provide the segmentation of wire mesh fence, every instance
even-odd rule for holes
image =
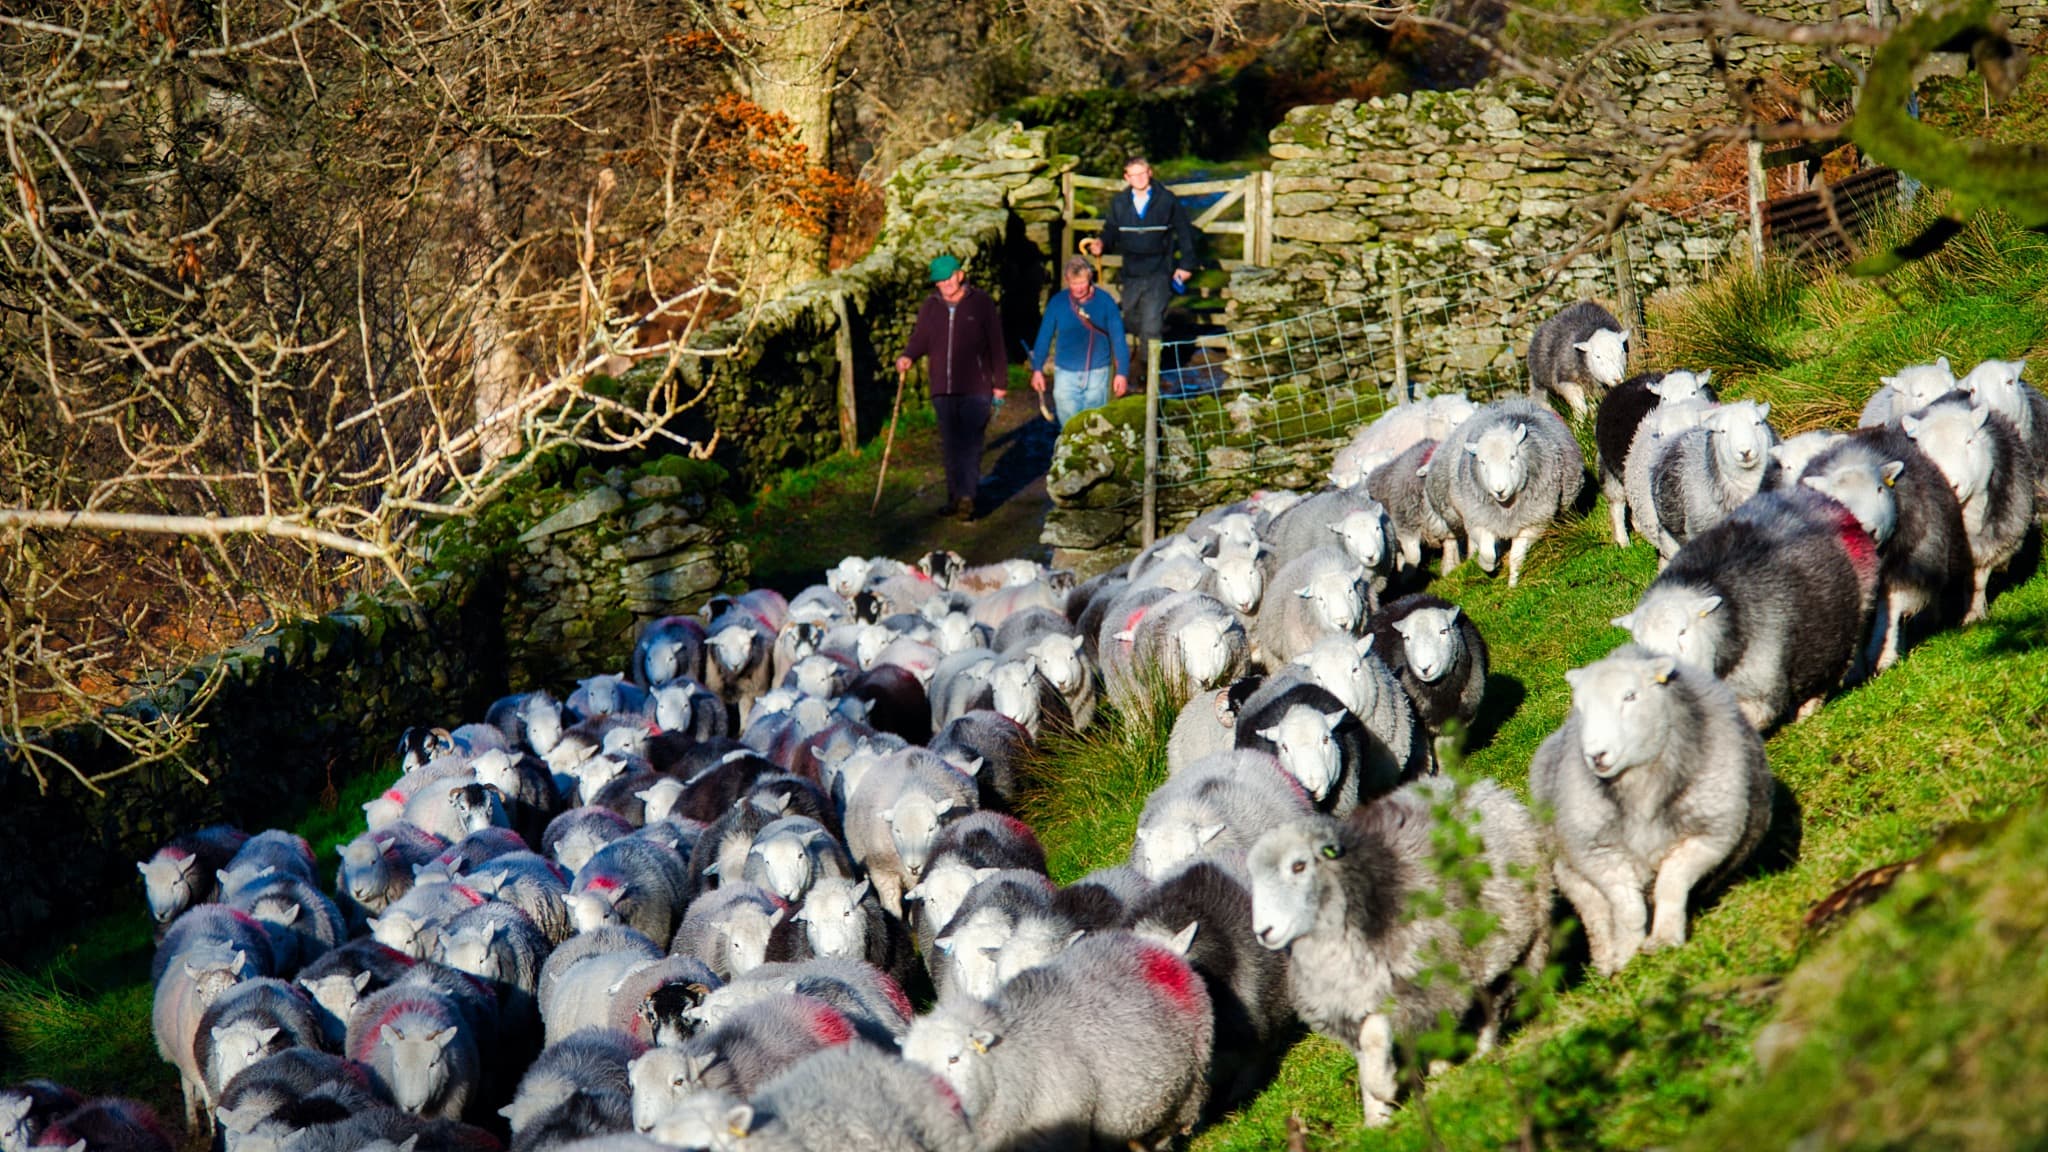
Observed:
[[[1406,280],[1386,277],[1359,298],[1201,340],[1167,343],[1161,350],[1157,492],[1229,482],[1258,483],[1267,476],[1300,473],[1303,450],[1327,442],[1330,452],[1390,406],[1421,395],[1461,390],[1477,401],[1527,389],[1525,355],[1530,335],[1541,320],[1579,299],[1597,299],[1637,332],[1642,326],[1642,303],[1654,290],[1696,283],[1726,243],[1631,225],[1612,244],[1560,264],[1555,253],[1503,259],[1448,275]]]

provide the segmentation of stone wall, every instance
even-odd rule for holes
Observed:
[[[971,279],[998,299],[1012,346],[1035,330],[1053,259],[1052,225],[1059,217],[1059,178],[1075,161],[1052,150],[1046,129],[994,122],[926,150],[899,168],[885,183],[885,216],[873,251],[856,263],[697,336],[700,348],[735,348],[731,356],[685,362],[692,383],[715,383],[704,410],[682,431],[701,440],[720,432],[717,460],[748,491],[782,470],[809,464],[841,449],[837,401],[840,375],[837,301],[844,300],[851,328],[861,437],[869,437],[887,418],[896,384],[892,365],[928,292],[927,263],[937,255],[950,252],[966,262]]]
[[[512,690],[624,667],[637,621],[694,608],[745,575],[745,551],[732,541],[737,515],[723,493],[724,473],[712,465],[672,457],[604,473],[549,462],[474,518],[442,525],[424,541],[426,560],[405,589],[391,587],[353,597],[335,613],[274,626],[184,672],[121,710],[144,723],[183,712],[217,680],[192,742],[175,758],[145,764],[93,791],[46,754],[37,757],[49,790],[39,790],[22,749],[0,742],[0,936],[0,958],[11,958],[64,925],[141,902],[133,864],[177,832],[224,820],[251,828],[288,826],[359,773],[389,767],[399,732],[414,724],[450,725],[480,718],[492,700]],[[134,755],[95,726],[77,726],[38,733],[34,743],[92,776],[127,766]]]

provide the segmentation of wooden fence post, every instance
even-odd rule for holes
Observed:
[[[1405,321],[1401,270],[1398,263],[1390,261],[1388,279],[1390,291],[1389,308],[1391,320],[1394,363],[1394,392],[1404,402],[1415,399],[1412,390],[1405,348]]]
[[[1156,541],[1157,531],[1158,412],[1159,408],[1160,340],[1147,341],[1144,431],[1144,472],[1141,520],[1141,538],[1144,546],[1149,547]]]
[[[1765,170],[1763,164],[1763,142],[1750,141],[1747,148],[1748,164],[1749,237],[1753,268],[1761,272],[1764,260],[1763,218],[1765,195]]]
[[[857,404],[855,384],[854,353],[849,310],[845,293],[835,293],[832,299],[837,321],[836,352],[839,364],[838,400],[840,437],[843,451],[850,455],[857,452]]]
[[[1640,333],[1643,328],[1643,313],[1637,285],[1634,278],[1628,242],[1625,232],[1618,228],[1610,235],[1610,257],[1617,290],[1617,304],[1622,310],[1626,321],[1634,332]]]

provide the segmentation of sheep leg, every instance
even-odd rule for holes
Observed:
[[[1373,1014],[1365,1018],[1360,1027],[1357,1058],[1364,1124],[1368,1127],[1382,1127],[1391,1120],[1398,1088],[1391,1018],[1384,1014]]]
[[[1745,697],[1738,700],[1738,706],[1745,718],[1753,728],[1762,733],[1775,717],[1776,711],[1765,701]]]
[[[1794,723],[1803,722],[1819,712],[1825,702],[1825,697],[1818,695],[1802,703],[1794,716]]]
[[[1398,542],[1403,568],[1416,569],[1422,567],[1422,543],[1419,536],[1403,536]]]
[[[1628,510],[1624,493],[1619,485],[1610,482],[1605,484],[1603,490],[1607,500],[1615,543],[1619,547],[1625,548],[1629,545],[1628,522]]]
[[[1881,674],[1895,664],[1898,658],[1898,635],[1906,614],[1897,597],[1888,592],[1885,596],[1883,610],[1877,615],[1873,626],[1872,647],[1870,657],[1871,675]]]
[[[1611,911],[1606,895],[1567,861],[1560,859],[1555,866],[1554,873],[1557,886],[1577,912],[1586,935],[1593,964],[1601,972],[1611,972],[1618,966],[1613,962],[1612,949],[1613,928]]]
[[[1987,586],[1992,573],[1989,568],[1978,568],[1974,574],[1974,589],[1970,606],[1962,621],[1963,626],[1983,621],[1988,610]]]
[[[1468,535],[1468,545],[1473,557],[1488,575],[1494,574],[1498,566],[1497,540],[1491,533],[1481,529],[1473,529]]]
[[[1462,563],[1458,538],[1449,535],[1444,541],[1442,547],[1442,573],[1446,575]]]
[[[1687,925],[1686,911],[1688,896],[1694,885],[1726,857],[1729,846],[1703,836],[1684,840],[1668,854],[1658,870],[1654,892],[1655,906],[1652,927],[1642,947],[1648,951],[1680,946],[1685,942]]]
[[[1634,867],[1625,866],[1618,869],[1622,874],[1602,886],[1610,914],[1609,964],[1602,968],[1603,974],[1612,975],[1623,967],[1642,949],[1649,913],[1641,882]]]
[[[1533,534],[1525,533],[1515,537],[1510,545],[1509,558],[1509,572],[1508,583],[1511,588],[1518,584],[1520,574],[1527,555],[1534,538]]]
[[[870,870],[869,875],[874,893],[885,910],[900,919],[903,915],[901,897],[904,890],[898,875],[891,870]]]

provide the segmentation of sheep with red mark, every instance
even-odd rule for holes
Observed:
[[[993,1001],[957,1000],[916,1021],[904,1045],[905,1058],[942,1076],[956,1092],[978,1139],[987,1147],[1065,1149],[1091,1143],[1157,1145],[1192,1128],[1204,1107],[1214,1035],[1212,1006],[1203,982],[1183,958],[1167,948],[1124,932],[1087,936],[1046,965],[1025,972],[1005,986]]]
[[[229,864],[251,837],[230,825],[215,825],[177,836],[157,850],[149,860],[137,863],[151,915],[158,925],[166,925],[188,909],[216,898],[218,873]]]
[[[458,1120],[483,1085],[483,1061],[475,1031],[454,998],[436,989],[403,982],[363,1002],[348,1029],[346,1055],[364,1064],[402,1110],[423,1116]]]
[[[715,1027],[691,1038],[680,1048],[651,1048],[629,1065],[635,1127],[650,1130],[683,1096],[700,1090],[723,1091],[745,1098],[806,1055],[854,1041],[857,1030],[848,1018],[823,1000],[791,993],[779,993],[740,1009]]]
[[[363,927],[370,916],[380,914],[414,886],[416,869],[430,863],[448,846],[446,841],[402,821],[362,833],[340,849],[335,888],[339,904],[352,926]]]
[[[688,902],[687,867],[683,857],[646,838],[627,836],[605,845],[580,868],[566,900],[572,920],[580,932],[603,924],[624,923],[659,941],[671,935]]]

